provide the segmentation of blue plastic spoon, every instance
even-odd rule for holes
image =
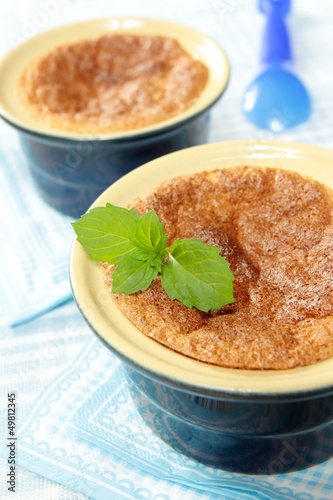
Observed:
[[[261,56],[261,62],[266,65],[265,69],[252,81],[245,92],[242,105],[246,117],[259,128],[272,130],[274,132],[279,132],[287,128],[295,126],[307,120],[311,111],[311,104],[309,94],[300,79],[290,71],[285,68],[285,64],[292,60],[289,35],[284,20],[290,9],[290,0],[259,0],[259,10],[267,16],[266,25],[263,36]]]

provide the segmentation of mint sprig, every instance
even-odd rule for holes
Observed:
[[[127,295],[146,290],[160,273],[163,288],[171,299],[177,299],[189,308],[194,307],[202,311],[217,310],[223,306],[234,302],[233,287],[234,276],[227,261],[221,255],[218,247],[209,245],[197,239],[182,239],[174,241],[171,246],[167,246],[168,239],[165,233],[163,224],[159,219],[155,211],[150,211],[141,216],[135,209],[125,209],[108,203],[105,207],[93,208],[76,222],[72,223],[78,240],[92,259],[117,265],[112,275],[112,289],[114,293],[123,293]]]

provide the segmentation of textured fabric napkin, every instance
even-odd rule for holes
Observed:
[[[34,317],[67,300],[72,297],[68,277],[68,258],[71,242],[74,236],[69,218],[58,213],[47,205],[38,195],[33,184],[24,158],[19,148],[15,147],[15,143],[7,145],[3,139],[0,144],[0,204],[1,208],[0,225],[0,305],[4,322],[9,325],[15,325],[30,320]]]
[[[29,416],[31,410],[39,399],[39,395],[77,358],[84,347],[91,339],[91,334],[73,301],[69,302],[31,321],[15,327],[1,326],[0,331],[0,447],[4,446],[3,452],[0,458],[0,496],[1,500],[81,500],[86,500],[86,496],[72,490],[56,482],[49,481],[20,466],[20,440],[17,440],[16,454],[19,464],[16,463],[16,492],[8,491],[6,481],[9,470],[7,445],[9,436],[7,425],[7,408],[8,403],[7,394],[15,393],[16,413],[15,426],[18,430]]]
[[[170,444],[159,436],[155,428],[162,426],[156,411],[147,401],[143,404],[145,419],[138,410],[140,395],[134,397],[120,361],[97,340],[92,340],[83,350],[73,366],[64,370],[45,390],[18,434],[19,448],[19,464],[26,468],[98,500],[112,498],[173,500],[177,498],[192,499],[223,499],[330,500],[333,489],[333,458],[306,470],[274,475],[249,475],[225,471],[199,463],[174,450]],[[325,447],[333,432],[327,428],[317,446]],[[155,423],[147,425],[147,419]]]

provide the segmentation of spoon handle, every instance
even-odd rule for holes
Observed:
[[[291,49],[288,31],[284,20],[285,16],[289,13],[290,9],[291,0],[259,0],[259,10],[267,16],[266,24],[263,35],[261,54],[261,62],[265,64],[278,64],[282,62],[291,60]]]

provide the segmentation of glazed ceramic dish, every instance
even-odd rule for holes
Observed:
[[[4,57],[0,64],[0,116],[17,130],[39,192],[47,202],[60,211],[75,216],[81,215],[103,190],[118,178],[134,168],[159,156],[184,148],[206,142],[208,130],[208,112],[225,91],[229,80],[229,64],[225,53],[212,39],[188,27],[165,21],[159,20],[123,17],[98,19],[62,26],[35,36],[17,47]],[[114,33],[147,34],[164,36],[176,39],[185,50],[195,59],[201,61],[208,67],[209,77],[206,86],[196,101],[187,109],[173,117],[143,128],[123,132],[94,134],[79,134],[58,129],[33,119],[20,103],[15,91],[17,81],[27,64],[57,46],[76,42]]]
[[[155,402],[157,408],[171,421],[174,435],[191,434],[191,456],[219,464],[225,450],[225,438],[237,440],[246,438],[246,444],[254,450],[266,440],[285,439],[323,428],[333,420],[333,358],[310,366],[285,370],[246,370],[228,369],[207,364],[188,358],[169,349],[142,334],[118,309],[104,286],[102,272],[98,263],[92,261],[78,243],[74,242],[71,254],[70,270],[73,293],[79,308],[92,330],[107,347],[122,359],[131,380],[138,389]],[[244,141],[212,144],[191,148],[168,155],[153,161],[133,171],[118,181],[101,195],[92,206],[103,206],[108,202],[118,205],[125,206],[165,179],[199,171],[247,165],[283,168],[311,177],[333,188],[332,166],[333,151],[300,144],[276,142]]]

